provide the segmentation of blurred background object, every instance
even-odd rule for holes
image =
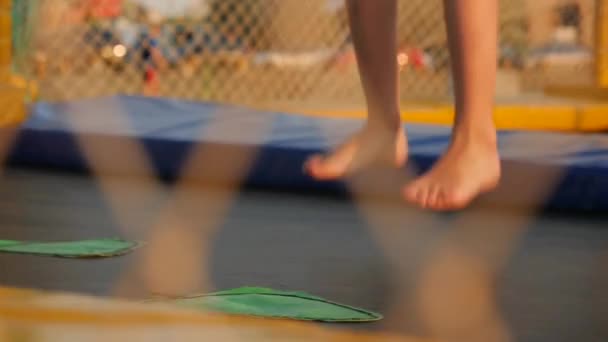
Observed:
[[[37,82],[41,100],[63,100],[119,94],[146,94],[146,85],[152,79],[160,79],[156,95],[176,98],[234,103],[254,106],[271,106],[301,108],[344,108],[361,105],[362,98],[343,0],[182,0],[169,2],[158,0],[25,0],[16,2],[13,7],[15,52],[14,68],[20,74]],[[501,33],[497,98],[505,103],[551,101],[544,90],[557,86],[595,87],[598,77],[599,32],[603,19],[599,14],[600,0],[501,0]],[[451,98],[450,66],[444,29],[441,0],[400,1],[399,29],[401,49],[396,57],[400,65],[402,85],[402,98],[405,103],[447,103]],[[158,51],[154,64],[167,64],[151,75],[148,69],[150,56],[149,42],[152,34]]]

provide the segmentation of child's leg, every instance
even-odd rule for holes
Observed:
[[[399,109],[397,51],[396,22],[397,0],[347,0],[349,19],[362,82],[367,101],[368,117],[367,123],[363,129],[353,136],[327,156],[313,156],[305,166],[306,172],[318,179],[332,179],[342,177],[345,173],[375,162],[387,162],[394,165],[401,165],[406,161],[407,150],[405,136],[401,125]]]
[[[407,199],[423,207],[440,210],[445,209],[458,209],[465,206],[480,193],[491,190],[497,185],[500,175],[500,166],[496,143],[496,134],[492,116],[494,103],[497,55],[497,0],[444,0],[445,10],[456,91],[456,116],[451,145],[443,157],[427,174],[405,188],[405,195]]]

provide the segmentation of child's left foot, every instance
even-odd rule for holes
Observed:
[[[445,154],[430,171],[411,184],[405,187],[404,195],[407,200],[423,208],[435,210],[457,210],[465,207],[480,194],[493,190],[498,184],[500,177],[500,161],[497,149],[495,134],[479,135],[456,132],[449,148]]]

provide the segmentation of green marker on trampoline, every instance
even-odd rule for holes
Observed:
[[[383,319],[381,314],[355,307],[338,303],[302,292],[290,292],[257,287],[244,287],[230,290],[181,298],[160,300],[155,302],[174,304],[178,306],[193,309],[209,312],[215,312],[225,314],[308,321],[343,323],[352,322],[371,322]]]
[[[382,319],[382,315],[363,309],[330,301],[323,298],[300,292],[291,292],[255,287],[245,287],[236,289],[207,294],[160,301],[174,304],[181,307],[226,314],[325,322],[370,322]],[[61,242],[39,242],[4,240],[0,240],[0,253],[12,253],[69,258],[97,258],[118,256],[126,254],[138,247],[139,243],[117,239],[89,240]]]
[[[97,240],[67,241],[68,242],[41,242],[0,240],[0,253],[11,253],[70,258],[98,258],[119,256],[130,252],[139,246],[139,243],[117,239],[99,239]]]
[[[370,322],[382,319],[381,314],[328,300],[302,292],[289,292],[257,287],[244,287],[236,289],[181,298],[161,300],[181,307],[226,314],[325,322]],[[12,253],[69,258],[97,258],[118,256],[126,254],[138,247],[138,243],[117,239],[89,240],[61,242],[37,242],[6,240],[0,240],[0,253]]]

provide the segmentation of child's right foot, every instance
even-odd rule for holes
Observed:
[[[344,142],[327,155],[314,155],[304,165],[305,172],[317,180],[334,180],[368,167],[376,165],[395,167],[400,167],[404,165],[407,159],[408,149],[404,127],[400,123],[392,128],[382,127],[375,127],[369,124]]]

